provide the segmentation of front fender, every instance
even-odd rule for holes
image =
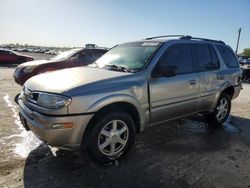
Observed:
[[[140,102],[137,99],[130,95],[126,94],[113,94],[115,95],[110,95],[102,98],[97,101],[88,108],[86,112],[97,112],[103,108],[107,106],[112,104],[121,102],[124,103],[128,103],[134,106],[137,110],[139,114],[140,118],[141,129],[143,130],[146,124],[147,121],[148,123],[148,116],[145,112],[141,106]]]
[[[133,97],[129,95],[123,94],[116,94],[112,95],[106,96],[98,100],[89,107],[86,112],[96,112],[100,110],[101,109],[106,106],[114,103],[121,102],[129,103],[136,107],[137,110],[140,111],[140,105],[138,100]]]

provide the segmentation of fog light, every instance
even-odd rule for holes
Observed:
[[[59,124],[54,124],[50,127],[53,129],[62,129],[69,128],[73,128],[73,123],[57,123]]]

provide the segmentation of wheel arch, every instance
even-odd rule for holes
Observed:
[[[83,143],[89,134],[88,133],[92,130],[93,126],[98,119],[98,117],[102,116],[103,114],[108,113],[114,111],[123,111],[129,114],[133,120],[134,120],[136,133],[139,133],[141,129],[141,120],[140,113],[137,107],[133,104],[127,101],[119,101],[111,103],[104,105],[100,105],[95,112],[96,112],[87,125],[82,138],[82,145]],[[94,108],[89,108],[92,109]]]
[[[224,93],[225,93],[229,95],[232,100],[235,92],[234,86],[228,83],[227,83],[223,85],[218,91],[216,95],[213,103],[211,107],[211,110],[210,111],[214,109],[219,99],[223,92]]]
[[[232,99],[234,95],[235,90],[233,86],[231,86],[233,85],[229,86],[222,91],[221,94],[224,93],[228,94],[230,97]]]

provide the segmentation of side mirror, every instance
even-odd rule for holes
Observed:
[[[176,75],[178,71],[177,67],[173,65],[168,65],[160,64],[156,67],[156,71],[163,76],[168,77],[176,76]]]

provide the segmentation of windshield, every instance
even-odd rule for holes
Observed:
[[[80,49],[73,49],[71,50],[70,50],[63,52],[56,56],[55,56],[49,60],[55,61],[62,60],[70,57]]]
[[[112,49],[106,53],[99,59],[94,63],[100,68],[107,67],[115,68],[121,67],[119,68],[124,68],[129,71],[137,70],[137,71],[143,68],[154,53],[158,48],[161,44],[158,42],[131,42],[133,43],[128,43],[117,46]]]

